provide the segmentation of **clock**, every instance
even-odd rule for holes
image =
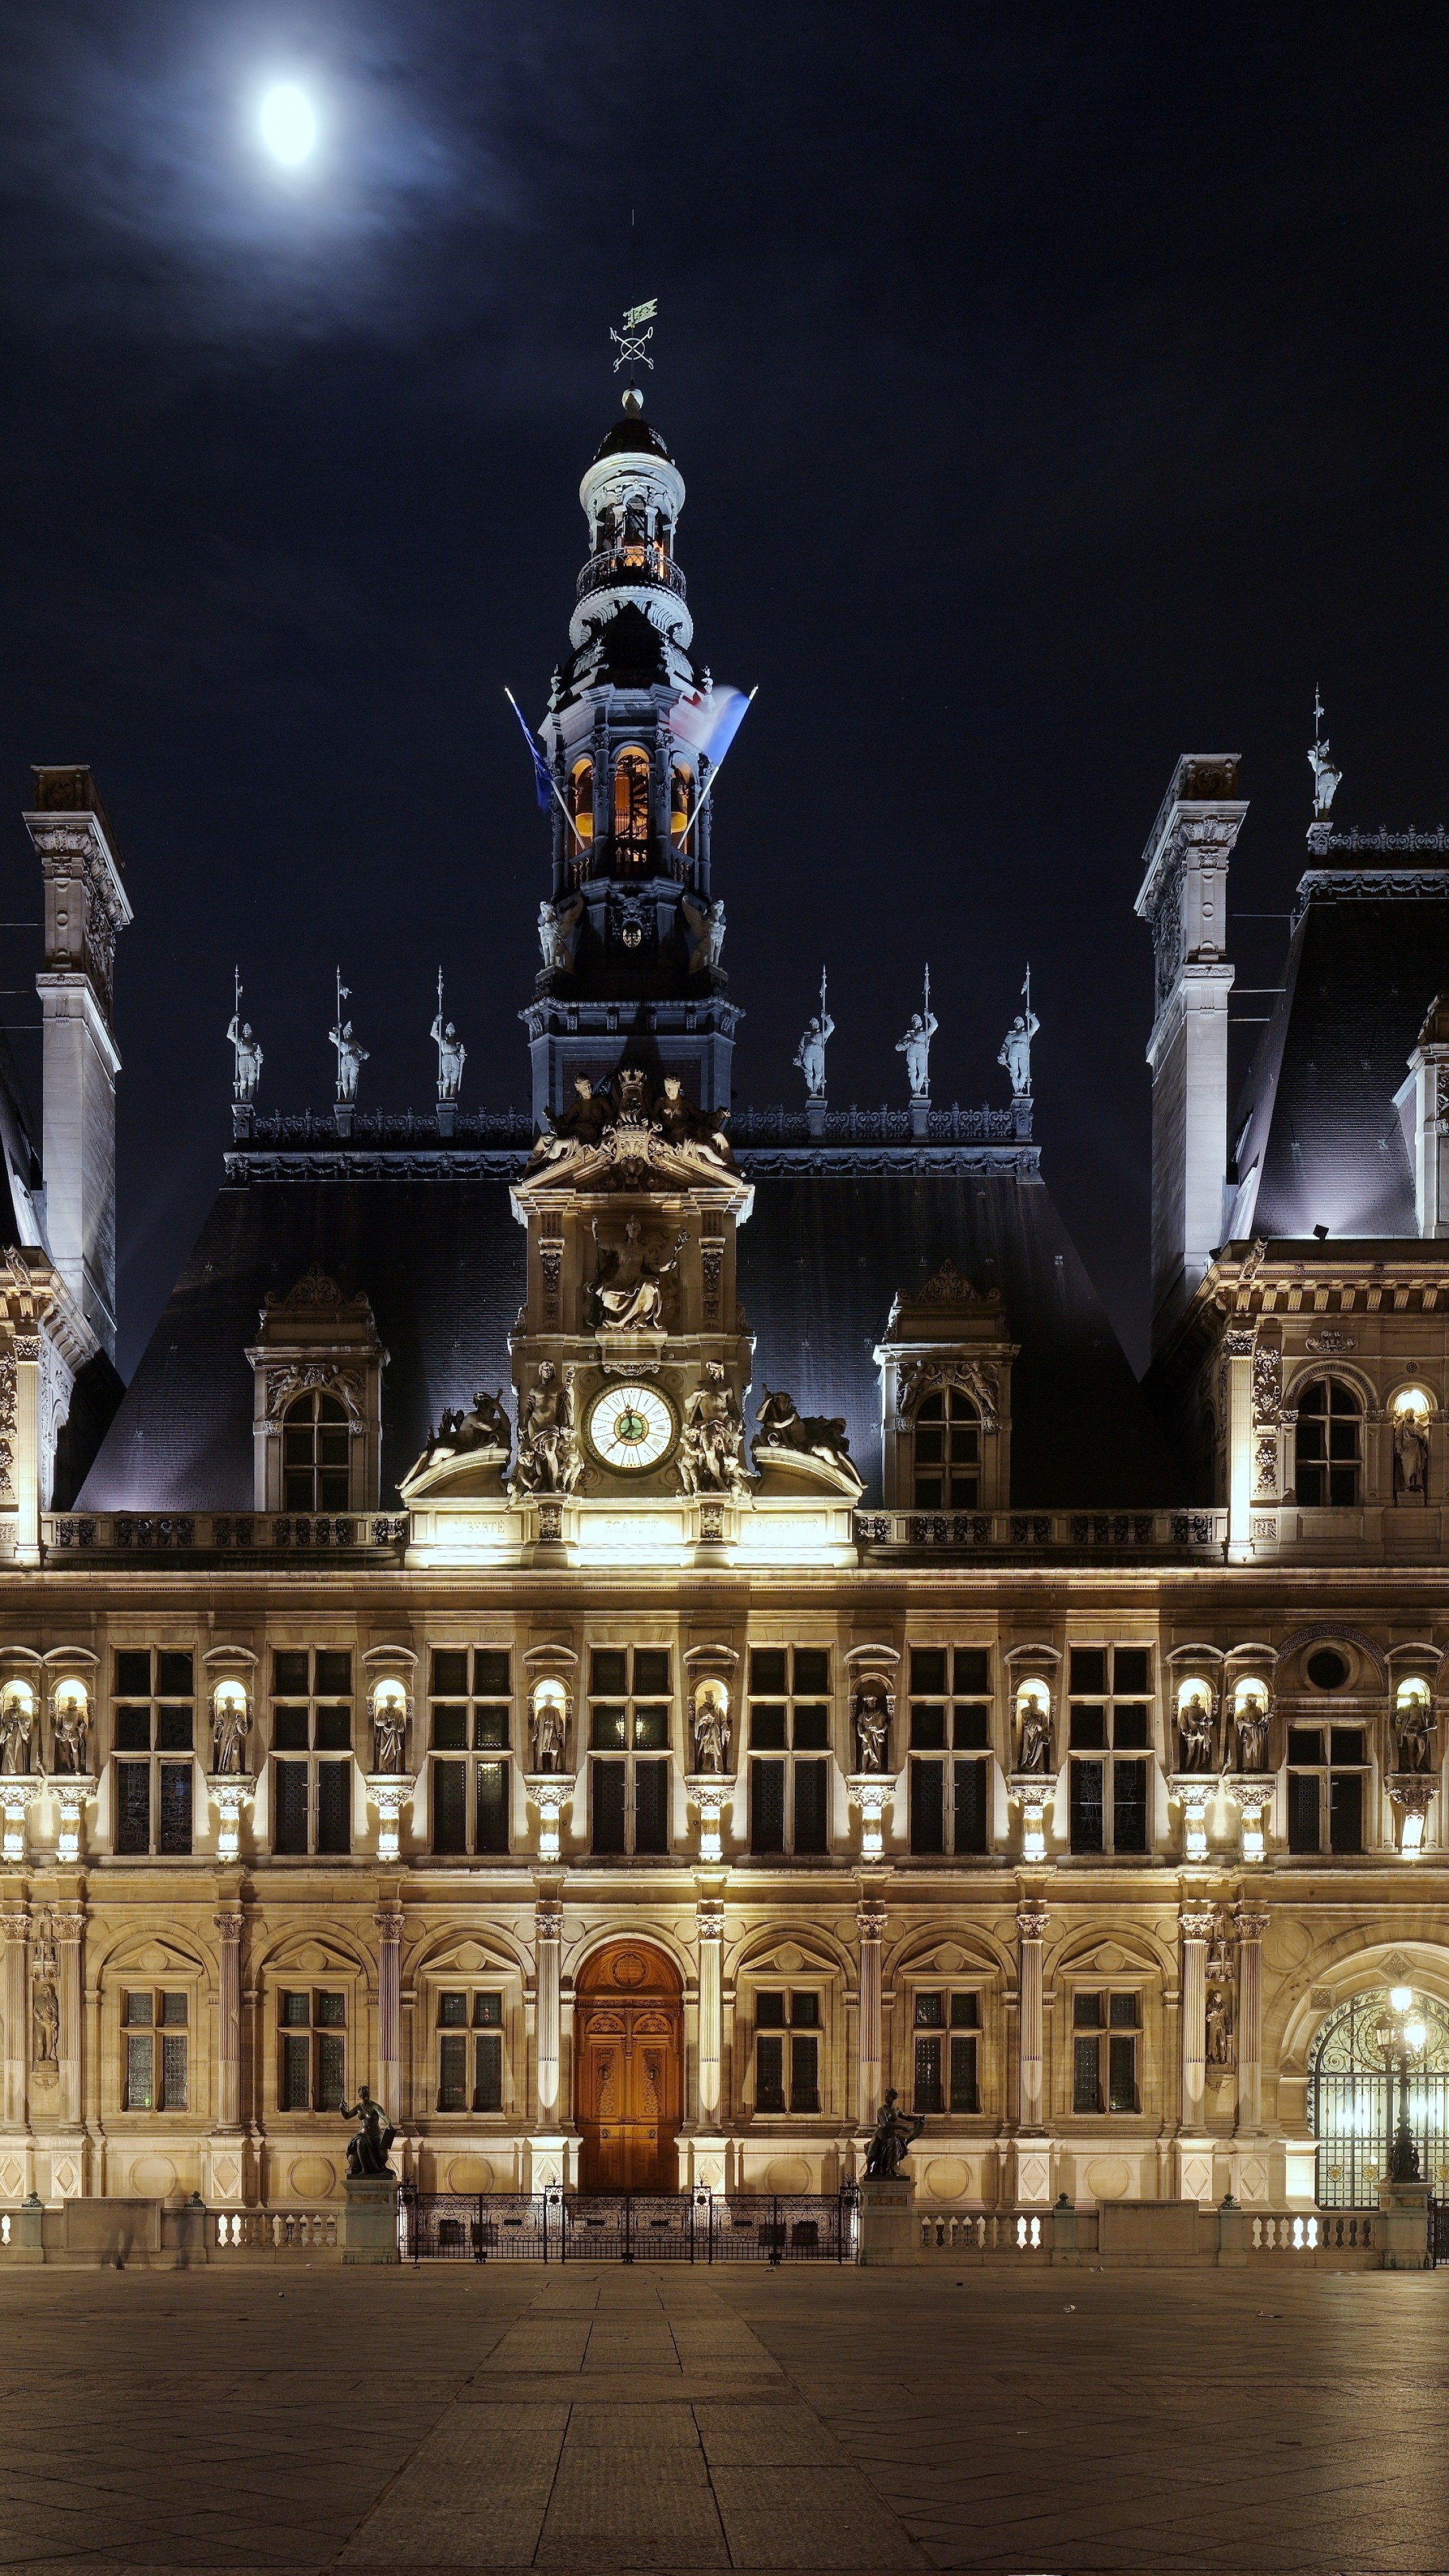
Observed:
[[[588,1444],[602,1465],[614,1472],[640,1474],[657,1467],[673,1449],[677,1434],[677,1420],[672,1403],[656,1388],[633,1382],[607,1386],[590,1404],[584,1423]]]

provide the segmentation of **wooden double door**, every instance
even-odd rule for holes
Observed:
[[[678,2189],[676,2140],[682,2117],[683,2061],[682,2005],[666,1961],[635,1944],[608,1954],[578,1996],[575,2027],[576,2119],[581,2134],[580,2178],[583,2189],[670,2193]]]

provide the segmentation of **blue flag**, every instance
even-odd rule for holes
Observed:
[[[546,761],[536,739],[511,692],[505,691],[518,721],[530,754],[534,769],[537,803],[542,810],[549,811],[554,801],[553,780]]]

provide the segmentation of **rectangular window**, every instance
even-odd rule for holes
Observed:
[[[127,1990],[120,1999],[123,2036],[123,2109],[184,2111],[189,2108],[188,1996],[183,1991]]]
[[[117,1755],[192,1754],[194,1741],[195,1658],[190,1650],[132,1649],[117,1651],[113,1658],[113,1745]],[[189,1857],[193,1847],[193,1768],[190,1762],[119,1762],[116,1767],[116,1852],[123,1854]]]
[[[506,1762],[485,1761],[475,1764],[476,1792],[475,1850],[481,1855],[506,1854],[510,1847],[509,1814],[510,1765]]]
[[[940,2037],[918,2034],[915,2041],[914,2066],[914,2108],[917,2113],[941,2112],[945,2107],[941,2063],[942,2041]]]
[[[322,1649],[273,1650],[271,1731],[273,1816],[273,1850],[280,1854],[342,1856],[352,1850],[353,1747],[352,1658],[350,1650]],[[277,1756],[294,1754],[308,1758],[292,1761]]]
[[[305,1854],[308,1848],[308,1768],[306,1761],[274,1760],[272,1766],[273,1812],[273,1848],[280,1854]]]
[[[459,2112],[468,2108],[467,2060],[468,2042],[465,2036],[443,2035],[439,2042],[439,2081],[437,2106],[440,2112]]]
[[[941,1854],[945,1849],[944,1761],[915,1758],[910,1762],[910,1810],[909,1815],[910,1849],[915,1854]]]
[[[750,1762],[750,1849],[753,1854],[783,1853],[785,1849],[785,1781],[786,1765],[783,1760],[763,1760],[756,1758]]]
[[[819,2083],[819,2042],[817,2037],[792,2031],[790,2043],[790,2108],[793,2113],[818,2113],[820,2108]]]
[[[780,1761],[750,1761],[750,1850],[757,1855],[791,1852],[808,1857],[828,1853],[830,1818],[831,1675],[830,1652],[824,1647],[755,1647],[750,1651],[748,1741],[751,1755],[779,1754]]]
[[[476,2112],[497,2112],[503,2109],[502,2059],[502,2038],[497,2032],[488,2032],[475,2037],[475,2086],[473,2107]]]
[[[627,1849],[627,1762],[623,1759],[595,1759],[592,1764],[593,1810],[592,1849],[598,1855],[623,1854]]]
[[[349,1762],[326,1761],[317,1764],[317,1852],[327,1855],[343,1855],[351,1851],[352,1768]]]
[[[665,1856],[669,1849],[670,1809],[669,1769],[671,1658],[668,1648],[595,1648],[590,1655],[589,1744],[593,1758],[593,1851],[599,1855]]]
[[[336,1990],[286,1990],[278,1995],[279,2051],[278,2090],[279,2106],[282,2110],[337,2112],[346,2096],[346,1995]]]
[[[954,1827],[954,1847],[957,1855],[982,1855],[989,1850],[989,1788],[990,1768],[988,1760],[956,1760],[953,1765]]]
[[[914,1756],[947,1752],[990,1754],[991,1672],[990,1649],[973,1647],[912,1646],[909,1659],[910,1704],[909,1827],[911,1852],[922,1855],[950,1853],[969,1858],[989,1851],[989,1763],[985,1760],[953,1763],[949,1776],[944,1764],[918,1760]]]
[[[1073,2107],[1075,2113],[1136,2113],[1140,2108],[1138,2057],[1140,1998],[1135,1991],[1102,1992],[1078,1991],[1073,1999]]]
[[[794,1849],[797,1855],[823,1855],[828,1849],[828,1762],[821,1760],[803,1760],[793,1764],[794,1810]]]
[[[815,1990],[761,1991],[755,1996],[756,2046],[756,2108],[761,2111],[819,2113],[819,2070],[820,1994]]]
[[[151,1765],[147,1762],[118,1761],[115,1767],[117,1816],[116,1825],[116,1850],[122,1854],[149,1854],[151,1845]]]
[[[973,2114],[979,2112],[978,2059],[978,2040],[974,2034],[952,2032],[950,2040],[950,2094],[949,2109],[954,2113]]]
[[[1151,1836],[1151,1760],[1151,1743],[1151,1650],[1143,1647],[1075,1646],[1070,1649],[1068,1667],[1069,1823],[1073,1854],[1148,1854]]]
[[[432,1849],[435,1856],[445,1856],[465,1853],[467,1848],[467,1765],[465,1761],[437,1760],[431,1765]]]
[[[158,1849],[163,1856],[189,1856],[192,1850],[193,1832],[193,1768],[191,1763],[169,1761],[159,1764],[159,1816]]]
[[[1288,1841],[1290,1853],[1316,1856],[1326,1848],[1333,1854],[1354,1855],[1364,1850],[1365,1784],[1368,1775],[1366,1739],[1362,1728],[1337,1726],[1328,1729],[1291,1726],[1288,1739]]]
[[[762,2034],[756,2040],[756,2107],[758,2111],[783,2113],[786,2107],[784,2086],[785,2040],[780,2035]]]
[[[471,1785],[468,1766],[433,1763],[432,1802],[434,1819],[433,1852],[439,1856],[506,1854],[511,1846],[510,1817],[511,1785],[508,1755],[511,1749],[512,1713],[511,1656],[506,1648],[433,1648],[429,1668],[430,1706],[429,1740],[433,1755],[465,1754],[472,1750],[506,1758],[473,1763]],[[445,1840],[439,1840],[439,1814],[445,1815]],[[439,1774],[445,1769],[458,1775],[441,1784]]]
[[[154,2076],[154,2039],[151,2034],[128,2033],[126,2040],[126,2071],[124,2107],[128,2110],[151,2110],[156,2107]]]
[[[980,2021],[980,1996],[975,1990],[955,1991],[922,1987],[915,1994],[914,2090],[913,2105],[916,2112],[946,2111],[974,2113],[979,2107],[977,2076],[977,2035]]]
[[[657,1855],[668,1851],[668,1761],[657,1760],[639,1760],[634,1767],[634,1848],[637,1853]]]

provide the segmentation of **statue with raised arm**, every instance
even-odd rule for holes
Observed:
[[[905,2114],[896,2108],[899,2098],[895,2088],[886,2088],[867,2151],[865,2174],[867,2179],[895,2180],[909,2150],[925,2129],[925,2115]]]
[[[804,1074],[809,1100],[823,1102],[826,1096],[826,1046],[835,1029],[834,1021],[823,1007],[821,1012],[811,1017],[800,1040],[794,1063]]]
[[[1025,1010],[1017,1015],[1007,1032],[998,1055],[998,1063],[1008,1071],[1014,1098],[1029,1098],[1032,1090],[1031,1069],[1031,1044],[1041,1025],[1028,1001]]]
[[[572,1374],[560,1379],[553,1361],[542,1360],[522,1411],[513,1480],[516,1490],[537,1494],[572,1494],[582,1477],[583,1459],[574,1429]]]
[[[913,1099],[929,1098],[929,1053],[931,1041],[938,1028],[937,1018],[927,1009],[924,1016],[920,1013],[913,1014],[903,1038],[897,1042],[895,1051],[904,1054],[910,1091]]]
[[[255,1038],[250,1023],[241,1021],[238,1011],[233,1013],[226,1035],[234,1050],[233,1099],[240,1104],[255,1103],[260,1072],[264,1061],[262,1048]]]
[[[343,2102],[339,2107],[343,2119],[360,2123],[347,2148],[347,2173],[350,2178],[385,2175],[390,2171],[389,2156],[396,2134],[381,2103],[374,2101],[366,2084],[359,2086],[358,2100],[352,2107]]]
[[[457,1036],[455,1026],[450,1020],[445,1023],[440,1000],[438,1012],[432,1024],[431,1035],[438,1052],[437,1096],[440,1101],[455,1101],[459,1098],[462,1071],[466,1060],[466,1047]],[[441,973],[438,987],[441,995]]]
[[[329,1030],[329,1037],[337,1052],[336,1097],[339,1103],[353,1103],[356,1099],[360,1066],[368,1060],[369,1052],[354,1040],[351,1018],[344,1023],[338,1022]]]
[[[1315,690],[1315,742],[1306,754],[1314,779],[1314,821],[1321,823],[1328,821],[1332,801],[1338,787],[1342,782],[1342,774],[1332,760],[1329,742],[1322,734],[1323,707],[1320,693]]]

